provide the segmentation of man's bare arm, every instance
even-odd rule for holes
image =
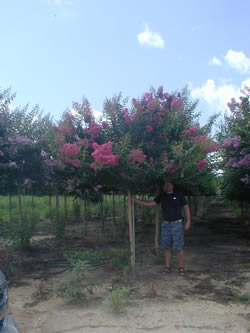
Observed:
[[[139,200],[139,199],[134,198],[134,202],[141,205],[148,207],[152,207],[157,206],[157,204],[154,200],[150,201]]]
[[[191,218],[190,209],[188,205],[187,204],[184,206],[184,210],[187,222],[186,222],[185,226],[185,230],[189,230],[190,228],[191,222]]]

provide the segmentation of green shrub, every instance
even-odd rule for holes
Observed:
[[[97,284],[97,281],[92,279],[89,275],[89,267],[85,261],[78,259],[76,260],[67,255],[65,255],[66,258],[72,267],[72,268],[66,275],[63,281],[59,283],[59,284],[55,289],[55,294],[64,298],[68,300],[69,302],[78,304],[83,303],[87,301],[87,294],[93,294],[93,291]]]
[[[19,222],[17,217],[14,217],[13,221],[11,225],[8,225],[8,233],[6,236],[9,242],[10,246],[13,250],[24,250],[29,248],[30,246],[30,240],[36,224],[39,220],[39,215],[37,214],[33,214],[33,216],[26,211],[24,216],[23,217],[23,222],[21,223]]]
[[[125,311],[127,306],[129,302],[129,298],[130,298],[132,292],[132,288],[130,287],[120,287],[110,292],[107,296],[105,300],[105,302],[111,310],[113,313],[117,314],[121,313]]]

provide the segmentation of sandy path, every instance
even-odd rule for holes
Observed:
[[[250,306],[238,302],[233,294],[241,294],[250,293],[249,241],[242,236],[242,232],[235,220],[223,207],[219,206],[209,210],[199,224],[195,225],[186,238],[186,278],[180,277],[176,274],[176,266],[170,276],[162,275],[162,265],[158,263],[143,263],[137,265],[137,280],[135,287],[143,298],[135,298],[127,309],[126,313],[118,316],[112,314],[102,302],[94,300],[87,306],[78,306],[66,305],[62,299],[54,297],[51,293],[52,285],[59,276],[45,280],[34,279],[30,276],[22,279],[22,284],[17,287],[10,286],[10,310],[23,333],[61,333],[65,332],[78,333],[123,333],[128,332],[183,333],[215,333],[219,332],[230,333],[241,333],[250,332]],[[103,282],[101,294],[109,290],[112,272],[105,272],[99,267],[96,273],[107,278]],[[159,295],[154,297],[148,297],[152,282]],[[39,293],[38,302],[36,297]]]
[[[150,299],[137,301],[127,309],[127,313],[119,316],[111,314],[103,304],[86,307],[81,307],[64,305],[60,299],[52,298],[48,301],[42,302],[35,306],[30,308],[23,308],[24,302],[32,300],[28,295],[31,289],[30,286],[22,288],[11,289],[10,298],[16,302],[12,301],[10,306],[14,316],[19,325],[23,333],[61,333],[65,332],[78,333],[82,332],[87,333],[106,333],[145,332],[172,333],[176,332],[183,333],[195,332],[210,333],[215,332],[238,333],[250,332],[250,310],[248,306],[237,304],[224,305],[205,300],[198,300],[192,297],[185,301],[180,301],[170,297]],[[26,299],[22,297],[26,293]]]

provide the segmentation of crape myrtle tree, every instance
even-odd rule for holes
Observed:
[[[97,184],[103,188],[109,188],[121,191],[150,194],[158,190],[162,180],[173,180],[185,187],[197,192],[210,192],[213,178],[212,169],[213,165],[210,161],[210,155],[218,149],[219,145],[213,141],[210,135],[211,127],[216,117],[212,117],[205,126],[201,127],[197,120],[199,115],[195,111],[198,102],[191,101],[188,90],[184,89],[180,92],[169,94],[160,87],[157,91],[153,89],[137,99],[132,98],[132,107],[128,109],[126,100],[122,101],[121,95],[106,100],[104,104],[103,120],[98,122],[94,119],[91,107],[86,99],[81,104],[73,103],[74,115],[68,115],[68,124],[60,123],[57,135],[57,151],[63,162],[72,170],[71,177],[79,177],[79,183],[77,189],[91,186]]]
[[[228,106],[230,110],[230,114],[225,116],[225,120],[220,132],[219,137],[223,147],[221,151],[222,157],[223,179],[222,189],[225,197],[231,199],[241,202],[242,209],[245,201],[246,205],[249,199],[250,187],[250,99],[249,101],[250,93],[250,89],[246,87],[242,92],[239,102],[234,99],[232,99]]]
[[[52,123],[49,116],[43,116],[37,105],[29,111],[28,105],[23,108],[17,108],[13,109],[12,104],[16,95],[11,94],[10,90],[6,90],[0,93],[0,171],[1,175],[0,180],[0,191],[3,193],[9,193],[10,203],[10,220],[12,220],[11,198],[12,194],[18,194],[19,220],[21,225],[23,222],[22,193],[37,193],[41,190],[43,177],[42,170],[42,152],[44,143],[47,139],[46,134]]]

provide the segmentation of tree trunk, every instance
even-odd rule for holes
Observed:
[[[113,191],[112,194],[112,221],[113,225],[116,225],[115,212],[115,195]]]
[[[60,226],[59,228],[59,200],[58,191],[56,191],[56,237],[59,237],[59,232],[60,234],[59,230]]]
[[[18,199],[19,215],[19,223],[22,224],[23,222],[23,216],[22,207],[22,203],[21,190],[19,185],[18,188]]]
[[[157,204],[155,214],[155,248],[158,252],[159,246],[159,207]]]
[[[50,193],[49,195],[49,211],[50,219],[52,216],[52,198]]]
[[[82,222],[85,227],[85,208],[84,201],[85,199],[84,192],[81,192],[81,197],[82,211]]]
[[[123,207],[124,205],[124,223],[125,225],[127,221],[126,217],[127,219],[126,208],[126,196],[124,193]]]
[[[64,214],[66,219],[68,214],[67,211],[67,197],[65,193],[64,195]]]
[[[128,213],[129,231],[130,249],[130,263],[132,267],[132,269],[135,265],[135,250],[134,233],[133,216],[132,200],[131,193],[132,192],[128,192]]]
[[[31,200],[32,202],[31,201],[32,211],[32,218],[34,218],[34,196],[32,193],[32,197]]]
[[[84,190],[84,213],[85,229],[85,233],[87,236],[88,230],[87,215],[87,192],[88,191]]]
[[[102,193],[99,193],[100,203],[100,211],[102,226],[102,230],[104,233],[104,217],[103,206],[103,202]]]
[[[12,223],[13,219],[12,204],[12,196],[10,192],[9,194],[9,219],[10,225]]]

